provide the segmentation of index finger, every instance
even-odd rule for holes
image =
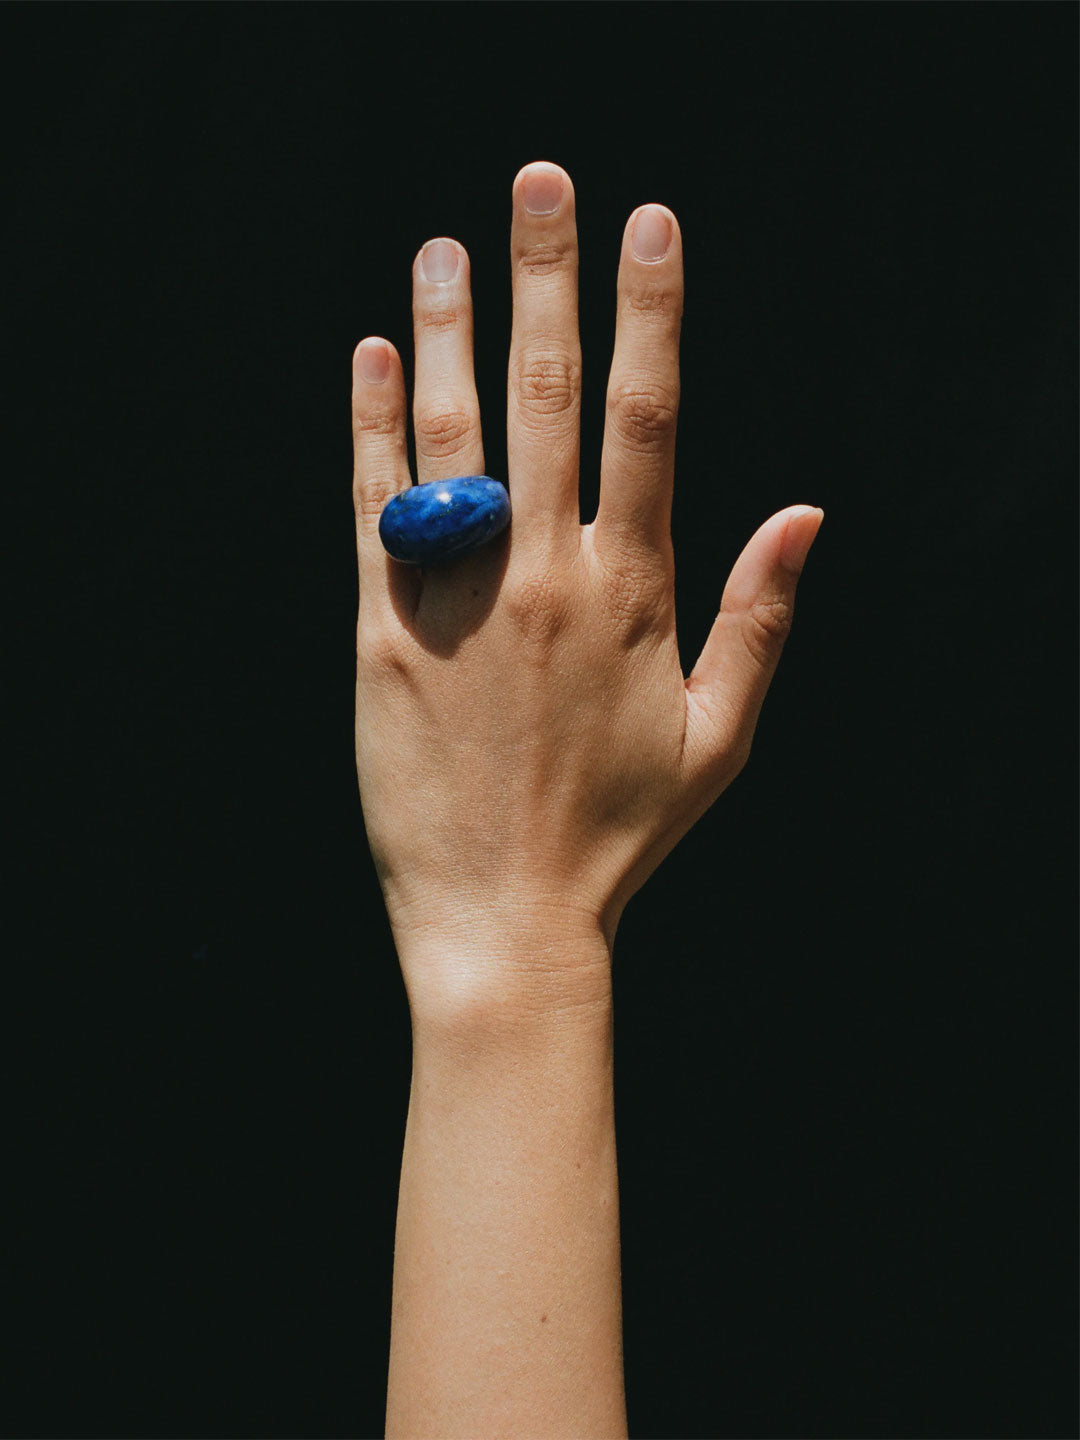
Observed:
[[[670,544],[670,523],[674,470],[675,437],[680,391],[678,351],[683,303],[682,239],[675,215],[663,205],[649,204],[634,211],[625,228],[617,287],[617,321],[613,358],[608,382],[599,503],[595,524],[596,543],[614,542],[616,547],[666,549]]]

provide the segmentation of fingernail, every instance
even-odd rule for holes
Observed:
[[[421,267],[424,278],[432,283],[445,283],[453,279],[457,272],[460,258],[457,246],[451,240],[437,239],[426,243],[421,254]]]
[[[635,220],[632,236],[632,250],[636,259],[646,262],[657,262],[665,257],[670,246],[673,233],[672,221],[668,212],[656,205],[649,205],[642,209]]]
[[[562,175],[555,170],[526,170],[523,186],[525,208],[528,213],[536,215],[550,215],[557,211],[562,200],[564,184]]]
[[[801,570],[809,551],[819,531],[825,512],[819,507],[807,507],[798,511],[791,517],[786,528],[780,556],[781,562],[786,568],[795,571]],[[818,513],[822,518],[814,528],[803,517]]]
[[[389,349],[382,339],[366,341],[360,346],[358,354],[358,367],[362,378],[366,383],[377,384],[384,382],[388,377],[390,365]]]

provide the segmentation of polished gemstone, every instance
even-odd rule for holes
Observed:
[[[379,535],[386,551],[400,562],[429,566],[443,563],[476,548],[498,535],[509,523],[511,510],[508,492],[500,482],[486,476],[472,475],[415,485],[393,496],[382,510],[379,522]]]

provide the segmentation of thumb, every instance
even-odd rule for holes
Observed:
[[[748,757],[759,714],[793,621],[796,586],[805,560],[825,515],[821,508],[798,504],[774,515],[757,530],[738,557],[724,589],[721,606],[699,658],[686,682],[688,705],[687,736],[690,763],[711,771],[739,769]]]

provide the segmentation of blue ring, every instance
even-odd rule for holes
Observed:
[[[475,549],[491,540],[505,529],[512,517],[508,492],[502,483],[485,475],[468,475],[412,486],[394,495],[383,508],[379,521],[379,535],[386,552],[402,563],[429,566],[442,564]]]

